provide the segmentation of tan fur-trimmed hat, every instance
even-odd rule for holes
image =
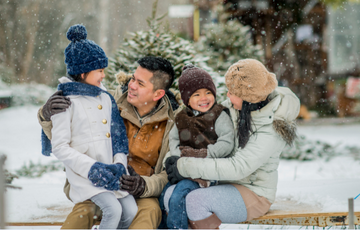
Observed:
[[[274,91],[278,84],[275,74],[269,72],[264,65],[260,62],[254,59],[244,59],[239,61],[231,66],[229,68],[225,75],[225,82],[228,89],[231,93],[245,101],[252,103],[257,103],[265,100],[270,93]]]

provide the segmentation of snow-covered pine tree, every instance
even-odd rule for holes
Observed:
[[[181,74],[183,66],[190,63],[206,70],[215,80],[219,75],[212,70],[205,62],[208,58],[196,52],[196,50],[193,43],[189,41],[179,37],[172,33],[168,27],[162,24],[162,20],[167,14],[158,17],[156,16],[157,4],[157,0],[153,3],[152,16],[147,19],[149,29],[145,31],[138,31],[134,33],[129,33],[130,37],[125,39],[123,43],[116,52],[115,57],[109,59],[109,65],[104,82],[105,86],[109,89],[114,89],[117,84],[115,77],[115,74],[121,71],[128,73],[133,73],[136,69],[138,65],[136,61],[145,56],[160,56],[167,59],[173,64],[176,76],[173,87],[177,88],[177,79]]]
[[[216,19],[216,23],[210,23],[205,25],[202,31],[203,35],[197,44],[197,49],[205,55],[211,58],[207,59],[207,64],[223,76],[229,67],[240,59],[249,58],[256,59],[263,62],[264,60],[264,52],[260,45],[253,45],[251,37],[251,27],[242,25],[236,18],[231,20],[231,15],[225,11],[227,6],[220,4],[215,9]]]

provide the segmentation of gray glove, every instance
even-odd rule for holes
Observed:
[[[65,111],[71,104],[71,102],[69,98],[62,95],[62,91],[60,90],[58,91],[56,91],[48,100],[43,107],[42,111],[44,119],[47,121],[50,121],[51,116]]]

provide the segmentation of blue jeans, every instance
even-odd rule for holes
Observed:
[[[167,212],[165,208],[164,201],[164,197],[167,190],[171,185],[170,183],[167,183],[164,188],[162,192],[159,197],[159,203],[162,214],[162,219],[160,225],[159,224],[158,229],[168,229],[167,224]]]
[[[169,229],[188,229],[188,218],[186,210],[186,199],[187,194],[196,189],[200,188],[198,183],[191,180],[186,179],[177,183],[174,189],[168,202],[168,213],[166,222]],[[168,188],[170,186],[166,186],[164,190]],[[167,201],[165,198],[163,203]]]

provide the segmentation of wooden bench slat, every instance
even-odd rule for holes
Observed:
[[[280,214],[272,214],[271,212],[261,217],[253,220],[239,223],[240,224],[245,224],[268,225],[288,225],[311,226],[317,226],[322,227],[340,225],[348,225],[348,212],[341,212],[319,213],[302,213]],[[10,226],[61,226],[63,222],[10,222],[5,225]],[[360,225],[360,212],[355,212],[354,215],[355,225]]]

